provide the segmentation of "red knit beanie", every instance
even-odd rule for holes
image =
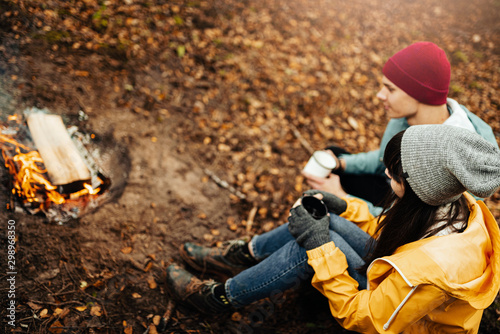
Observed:
[[[441,105],[446,103],[450,80],[450,64],[446,56],[445,52],[432,42],[417,42],[394,54],[386,63],[383,68],[383,73],[391,82],[421,103],[432,105]]]

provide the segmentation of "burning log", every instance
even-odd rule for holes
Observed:
[[[43,114],[35,114],[41,111],[33,108],[24,112],[29,121],[15,115],[9,116],[8,123],[0,123],[0,147],[4,165],[7,169],[9,174],[9,189],[12,195],[17,197],[26,211],[32,214],[44,213],[49,220],[61,223],[73,218],[77,218],[88,210],[96,207],[105,197],[104,195],[111,185],[111,180],[104,176],[97,166],[82,140],[83,134],[75,130],[72,134],[67,131],[59,116]],[[7,207],[11,210],[15,209],[15,202],[11,200]],[[35,149],[35,140],[44,154]]]
[[[34,142],[46,168],[50,180],[53,185],[58,186],[66,185],[78,181],[88,181],[91,177],[90,173],[84,161],[80,155],[75,145],[71,139],[66,129],[60,116],[40,113],[32,113],[27,119],[27,123]]]

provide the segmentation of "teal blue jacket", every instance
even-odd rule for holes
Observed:
[[[386,147],[391,138],[396,134],[408,128],[409,126],[406,118],[399,118],[397,119],[391,119],[388,124],[382,138],[380,148],[376,150],[362,153],[346,155],[341,155],[342,159],[346,162],[346,167],[344,172],[350,174],[377,174],[384,175],[385,167],[383,163],[383,156]],[[471,112],[465,107],[465,106],[461,105],[475,129],[477,133],[497,147],[498,147],[498,143],[490,126],[477,116]]]
[[[346,167],[344,173],[355,174],[378,174],[385,177],[385,167],[383,161],[383,156],[386,147],[391,138],[396,134],[410,127],[405,117],[396,119],[391,119],[388,124],[382,138],[380,147],[380,149],[362,153],[345,155],[341,155],[342,159],[344,159],[346,163]],[[464,106],[461,105],[459,106],[465,111],[468,118],[478,134],[497,147],[499,147],[494,134],[490,126],[477,116],[471,112]],[[382,212],[382,208],[374,206],[371,202],[366,201],[370,211],[374,216],[378,216]],[[453,104],[458,105],[454,100],[452,100]],[[451,108],[449,107],[450,113],[452,112]]]

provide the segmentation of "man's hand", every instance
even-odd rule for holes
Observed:
[[[327,215],[320,219],[314,219],[306,210],[302,205],[300,205],[290,210],[290,215],[288,218],[290,232],[295,238],[298,244],[305,248],[307,251],[318,247],[330,241],[329,232],[330,215]]]
[[[330,193],[335,195],[338,197],[344,197],[348,195],[342,187],[340,181],[340,177],[335,174],[331,174],[325,178],[319,177],[306,173],[302,172],[302,174],[306,179],[307,184],[312,188]]]

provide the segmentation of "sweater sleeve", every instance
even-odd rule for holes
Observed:
[[[346,165],[344,172],[351,174],[379,174],[382,165],[380,159],[380,154],[379,150],[372,151],[354,154],[342,155],[341,154],[341,158],[345,161]]]
[[[331,312],[333,316],[345,329],[363,333],[401,333],[406,328],[420,319],[447,300],[446,294],[441,290],[431,285],[410,286],[396,270],[389,270],[387,275],[374,290],[358,290],[358,284],[347,272],[347,264],[344,254],[331,242],[307,252],[309,258],[308,262],[314,270],[315,274],[312,280],[312,285],[328,299]]]
[[[401,118],[397,119],[391,119],[388,123],[381,140],[380,147],[378,150],[355,154],[347,155],[341,155],[346,164],[345,173],[354,174],[378,174],[383,175],[384,173],[385,167],[383,163],[383,156],[387,144],[393,136],[404,129],[408,128],[408,124],[405,118]]]

